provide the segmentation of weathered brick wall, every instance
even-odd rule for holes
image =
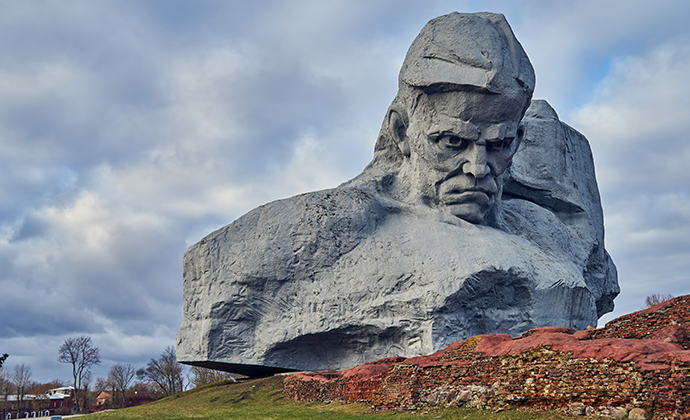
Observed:
[[[632,338],[641,339],[646,338],[670,326],[676,325],[682,327],[686,332],[690,330],[690,295],[678,297],[645,310],[626,315],[611,321],[603,328],[595,330],[591,337],[597,339],[604,338]],[[681,344],[688,350],[688,340]]]
[[[577,331],[561,328],[546,328],[529,331],[516,340],[504,335],[480,336],[452,344],[449,348],[429,356],[409,359],[390,358],[338,373],[298,373],[285,380],[285,393],[292,398],[305,401],[328,400],[351,402],[365,401],[380,409],[409,409],[452,404],[494,408],[515,407],[569,410],[573,412],[621,417],[637,415],[642,409],[658,418],[690,418],[690,353],[687,349],[687,330],[690,311],[690,296],[684,296],[646,312],[639,312],[614,320],[599,330]]]

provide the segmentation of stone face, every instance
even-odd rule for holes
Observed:
[[[603,220],[588,140],[560,121],[546,101],[533,101],[525,113],[535,81],[530,63],[501,14],[455,14],[431,20],[413,43],[401,71],[399,92],[384,120],[372,163],[358,177],[333,189],[308,193],[260,206],[189,248],[184,257],[184,318],[178,334],[177,358],[182,362],[253,375],[288,369],[303,370],[342,369],[390,356],[412,357],[440,350],[451,343],[477,334],[504,333],[515,336],[535,327],[554,326],[582,329],[596,325],[598,317],[611,310],[618,288],[615,267],[603,246]],[[462,42],[477,32],[486,34],[472,49]],[[485,63],[477,54],[476,47],[493,58]]]

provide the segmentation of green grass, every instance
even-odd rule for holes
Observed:
[[[311,403],[298,402],[284,397],[282,393],[283,376],[278,376],[234,383],[221,382],[198,388],[142,406],[90,415],[88,420],[134,420],[138,419],[157,420],[190,419],[215,420],[226,419],[362,419],[382,420],[387,418],[400,419],[435,419],[494,420],[570,420],[576,418],[552,412],[533,412],[521,410],[508,410],[496,413],[486,410],[463,408],[450,408],[433,410],[373,412],[367,404]]]

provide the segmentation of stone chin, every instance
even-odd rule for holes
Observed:
[[[482,224],[494,203],[493,195],[478,191],[469,191],[458,194],[454,194],[450,197],[444,197],[443,203],[440,209],[470,223],[477,224]]]

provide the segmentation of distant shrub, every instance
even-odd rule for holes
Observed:
[[[58,415],[68,415],[72,414],[72,410],[68,407],[60,407],[55,410],[55,414]]]
[[[657,293],[646,297],[645,300],[645,306],[646,308],[650,308],[658,304],[669,300],[673,298],[674,296],[670,294],[661,294]]]

